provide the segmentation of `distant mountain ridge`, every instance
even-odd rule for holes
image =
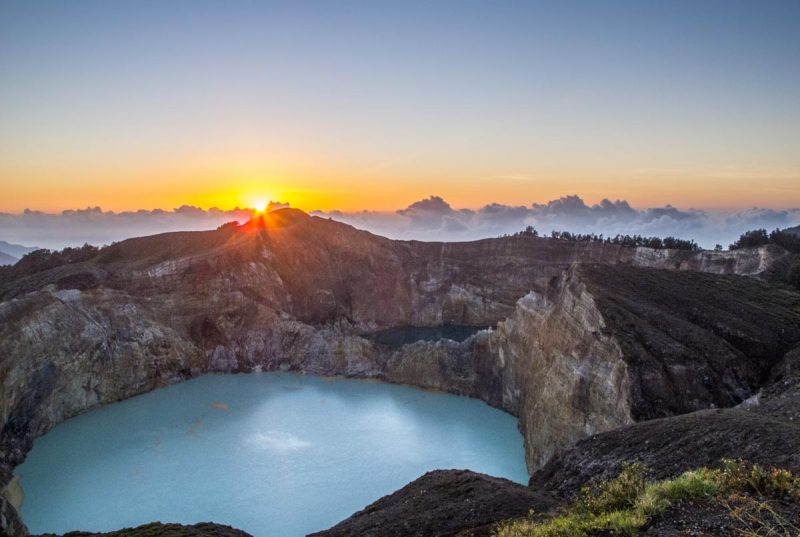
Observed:
[[[16,263],[19,259],[15,257],[1,251],[0,252],[0,266],[5,265],[12,265]]]
[[[16,263],[20,258],[29,253],[39,249],[38,247],[32,247],[6,242],[8,241],[0,241],[0,265],[7,265]]]

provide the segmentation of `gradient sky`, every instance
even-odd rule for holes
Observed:
[[[49,211],[97,205],[114,210],[179,206],[184,203],[225,208],[278,198],[305,209],[395,209],[433,193],[442,195],[455,206],[478,206],[491,201],[526,204],[577,192],[590,202],[606,197],[623,198],[640,207],[670,203],[688,208],[800,207],[800,1],[748,1],[522,2],[510,1],[359,2],[3,1],[0,5],[0,211],[17,212],[27,207]]]

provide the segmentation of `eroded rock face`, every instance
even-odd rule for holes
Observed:
[[[635,249],[635,253],[631,264],[642,267],[696,271],[717,274],[757,275],[769,270],[772,266],[791,256],[788,252],[782,248],[775,245],[765,245],[760,247],[746,249],[725,251],[704,251],[698,252],[667,250],[657,250],[641,247]]]
[[[800,294],[748,278],[603,265],[577,265],[555,278],[543,293],[531,292],[518,301],[514,315],[486,334],[472,339],[472,353],[479,355],[475,365],[483,365],[473,394],[518,416],[525,439],[528,466],[532,471],[542,466],[558,450],[588,436],[639,421],[713,408],[731,407],[754,395],[780,357],[800,340]],[[787,383],[795,377],[787,373]]]
[[[630,381],[625,361],[616,342],[602,333],[605,322],[592,297],[574,271],[567,271],[542,294],[531,292],[519,300],[514,316],[499,324],[489,339],[489,352],[502,380],[502,406],[518,415],[526,443],[526,457],[529,469],[536,469],[549,459],[557,448],[589,435],[617,427],[631,422],[630,397]]]
[[[788,422],[800,428],[800,347],[788,353],[772,370],[766,386],[755,395],[742,403],[740,407],[762,415],[771,416]]]
[[[6,484],[35,438],[65,419],[92,408],[207,372],[291,370],[313,374],[376,378],[477,397],[520,417],[529,467],[536,470],[559,449],[592,434],[640,420],[715,406],[730,406],[753,394],[768,368],[799,338],[797,296],[787,291],[775,313],[773,291],[754,280],[634,268],[638,265],[755,274],[780,253],[765,249],[735,253],[648,252],[611,245],[515,237],[454,244],[393,241],[291,210],[283,210],[243,227],[196,233],[174,233],[125,241],[101,250],[94,259],[30,274],[7,272],[0,288],[0,486]],[[498,326],[462,341],[417,342],[394,350],[375,345],[358,334],[399,325],[436,326],[445,323]],[[14,536],[24,531],[11,504],[0,498],[0,528]],[[746,318],[738,322],[725,302],[707,315],[700,311],[720,300],[726,289]],[[688,289],[691,300],[672,300]],[[601,264],[594,266],[573,266],[576,262]],[[753,328],[765,319],[769,328]]]

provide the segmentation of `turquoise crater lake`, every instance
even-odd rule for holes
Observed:
[[[516,419],[477,400],[371,381],[335,380],[286,373],[257,373],[244,375],[208,375],[95,410],[62,423],[36,441],[25,463],[17,468],[25,495],[21,514],[31,533],[61,533],[72,530],[108,531],[155,521],[189,523],[211,521],[232,525],[260,537],[293,537],[324,529],[432,469],[465,468],[525,483],[527,479],[522,442]]]

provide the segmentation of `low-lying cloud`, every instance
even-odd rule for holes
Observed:
[[[20,214],[0,213],[0,240],[27,245],[33,245],[45,248],[61,248],[65,246],[77,246],[85,244],[104,245],[127,238],[173,231],[187,231],[213,229],[229,221],[247,222],[252,213],[246,209],[222,210],[214,208],[207,210],[191,206],[183,206],[170,211],[158,209],[120,212],[104,211],[99,207],[64,211],[60,213],[49,213],[27,210]]]
[[[800,208],[781,210],[757,208],[734,212],[709,211],[698,209],[679,209],[670,205],[641,209],[633,208],[627,201],[603,199],[599,204],[588,205],[577,195],[563,197],[543,204],[522,205],[488,204],[476,210],[452,208],[443,198],[435,196],[422,200],[394,213],[366,212],[314,212],[320,216],[326,216],[392,238],[426,240],[471,240],[513,233],[532,225],[545,236],[554,230],[564,230],[577,233],[592,233],[610,236],[621,234],[656,236],[673,236],[685,239],[695,239],[702,247],[713,248],[716,243],[726,246],[745,231],[756,228],[771,229],[795,225],[800,222]]]
[[[553,230],[564,230],[579,233],[593,233],[611,236],[618,234],[634,234],[677,237],[696,240],[702,247],[713,248],[716,243],[726,246],[746,230],[758,228],[772,229],[800,224],[800,208],[781,210],[758,208],[732,212],[711,211],[699,209],[680,209],[669,205],[650,208],[634,208],[627,201],[606,199],[590,206],[577,196],[566,196],[543,204],[517,205],[489,203],[478,209],[461,209],[453,207],[441,197],[432,196],[393,212],[359,211],[312,211],[313,215],[335,219],[389,238],[412,240],[463,241],[514,233],[530,225],[546,236]],[[249,209],[220,210],[214,208],[206,210],[191,206],[183,206],[172,210],[146,210],[123,212],[102,211],[99,207],[65,211],[55,214],[29,210],[19,214],[0,213],[0,240],[49,248],[90,244],[101,245],[131,237],[172,231],[213,229],[229,221],[246,222],[253,212]],[[273,204],[273,208],[285,205]]]

